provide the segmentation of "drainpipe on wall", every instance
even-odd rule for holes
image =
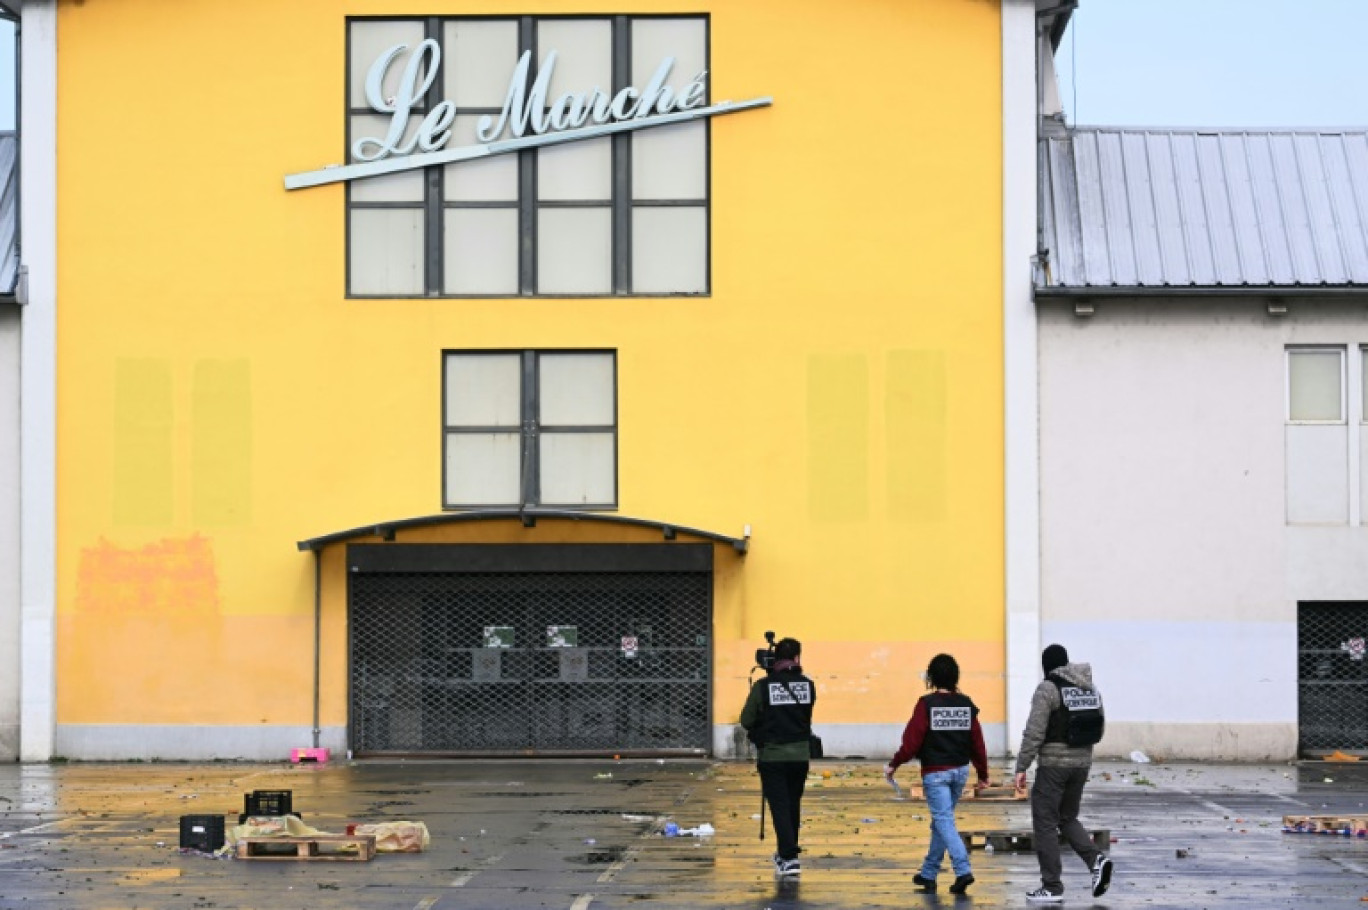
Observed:
[[[314,614],[313,685],[312,746],[315,750],[320,748],[320,683],[321,621],[321,548],[313,550],[314,562]]]

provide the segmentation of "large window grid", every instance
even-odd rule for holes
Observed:
[[[648,296],[703,295],[710,293],[709,121],[705,119],[357,181],[348,185],[348,295],[352,297]],[[411,114],[410,131],[442,100],[452,100],[456,114],[448,147],[476,144],[475,129],[481,115],[498,119],[518,55],[531,51],[528,90],[549,50],[558,54],[547,102],[564,92],[644,86],[665,55],[677,59],[667,84],[677,89],[709,67],[707,16],[523,17],[349,19],[348,162],[357,138],[384,135],[390,118],[368,108],[364,90],[366,72],[373,59],[398,43],[413,48],[429,37],[442,46],[441,70]],[[394,65],[387,88],[404,66]]]
[[[546,506],[592,510],[617,508],[617,471],[616,355],[610,350],[481,350],[443,352],[443,508],[452,509]]]

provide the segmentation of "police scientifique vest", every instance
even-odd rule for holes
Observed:
[[[923,766],[960,766],[970,762],[972,755],[972,722],[978,711],[969,697],[960,693],[933,693],[923,697],[927,705],[929,716],[929,727],[917,757]]]

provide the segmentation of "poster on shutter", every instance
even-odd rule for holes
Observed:
[[[485,626],[483,632],[483,648],[513,648],[515,640],[514,626]]]
[[[1354,637],[1345,642],[1341,643],[1341,650],[1346,651],[1352,661],[1360,661],[1364,659],[1365,651],[1365,637]]]
[[[567,625],[549,625],[547,629],[547,648],[570,648],[578,646],[578,637],[577,626]]]
[[[621,639],[621,650],[625,659],[636,659],[638,648],[638,640],[636,636],[632,635],[624,635]]]

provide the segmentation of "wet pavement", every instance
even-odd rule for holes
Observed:
[[[883,781],[880,762],[815,762],[804,805],[802,881],[776,883],[770,863],[772,832],[759,841],[759,784],[752,765],[681,760],[524,760],[520,761],[342,761],[325,765],[205,764],[68,764],[0,766],[0,910],[78,908],[349,908],[606,910],[610,908],[912,908],[1025,907],[1024,892],[1039,882],[1033,853],[972,851],[976,883],[964,897],[945,893],[952,876],[947,868],[939,895],[916,894],[910,882],[928,843],[925,804],[896,798]],[[1133,908],[1342,908],[1368,906],[1368,838],[1282,833],[1283,815],[1366,815],[1368,768],[1352,764],[1245,765],[1097,764],[1084,800],[1083,821],[1090,828],[1110,828],[1116,875],[1108,895],[1093,900],[1082,862],[1065,856],[1066,907]],[[340,834],[348,822],[424,821],[432,843],[422,854],[381,854],[369,862],[255,862],[181,853],[178,848],[181,815],[224,813],[235,823],[246,791],[289,789],[306,824]],[[959,814],[960,830],[1029,829],[1028,802],[963,802]],[[660,834],[670,820],[686,829],[710,823],[715,835],[667,837]],[[907,768],[899,779],[915,784],[916,769]]]

